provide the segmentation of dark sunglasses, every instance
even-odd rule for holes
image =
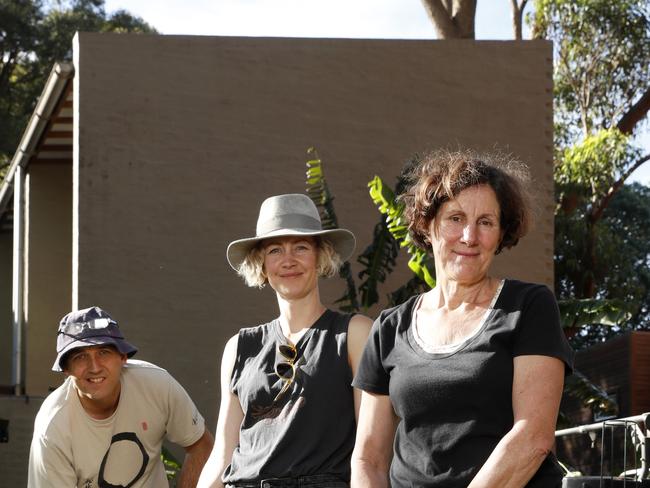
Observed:
[[[297,351],[295,346],[287,344],[278,344],[278,351],[285,360],[275,364],[275,374],[284,382],[282,389],[274,399],[275,403],[288,390],[295,377],[295,361],[297,357]]]

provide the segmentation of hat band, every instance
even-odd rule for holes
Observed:
[[[70,345],[76,342],[87,342],[86,339],[109,338],[121,341],[125,340],[122,335],[111,335],[104,332],[99,334],[90,334],[82,336],[77,335],[77,336],[65,333],[61,331],[57,334],[68,337],[66,343],[59,347],[59,343],[63,341],[57,341],[57,353],[59,353]]]
[[[256,233],[259,238],[276,230],[285,229],[289,230],[294,229],[309,229],[317,232],[322,230],[321,222],[319,220],[303,214],[285,214],[262,222],[258,222]]]

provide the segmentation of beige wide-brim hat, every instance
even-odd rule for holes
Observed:
[[[348,260],[354,251],[356,242],[353,233],[346,229],[337,229],[323,230],[319,214],[315,205],[309,197],[303,194],[285,194],[267,198],[261,205],[257,224],[255,237],[240,239],[231,242],[227,249],[227,258],[230,266],[237,271],[247,255],[260,241],[274,237],[291,236],[321,236],[327,238],[343,261]]]

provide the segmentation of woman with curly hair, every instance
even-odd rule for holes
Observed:
[[[353,385],[363,391],[357,438],[352,460],[352,487],[495,488],[560,487],[562,474],[551,451],[565,373],[571,371],[573,354],[561,329],[557,304],[551,291],[546,286],[493,276],[489,271],[495,255],[516,245],[529,229],[531,215],[527,188],[528,174],[524,166],[508,159],[478,155],[469,151],[437,152],[428,155],[411,171],[409,188],[403,197],[412,241],[433,255],[436,269],[436,287],[382,313],[373,326]]]

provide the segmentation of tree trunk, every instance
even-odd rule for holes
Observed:
[[[426,11],[433,24],[440,39],[475,39],[475,31],[474,26],[476,10],[476,0],[422,0]]]
[[[592,216],[587,216],[587,236],[586,246],[584,254],[584,261],[583,265],[584,271],[582,283],[582,290],[575,290],[582,295],[578,298],[594,298],[596,287],[595,277],[594,274],[596,263],[596,234],[595,230],[596,222],[592,218]]]
[[[523,40],[522,28],[523,18],[523,13],[526,6],[528,0],[521,0],[521,4],[516,0],[511,0],[513,27],[514,34],[515,40]]]

